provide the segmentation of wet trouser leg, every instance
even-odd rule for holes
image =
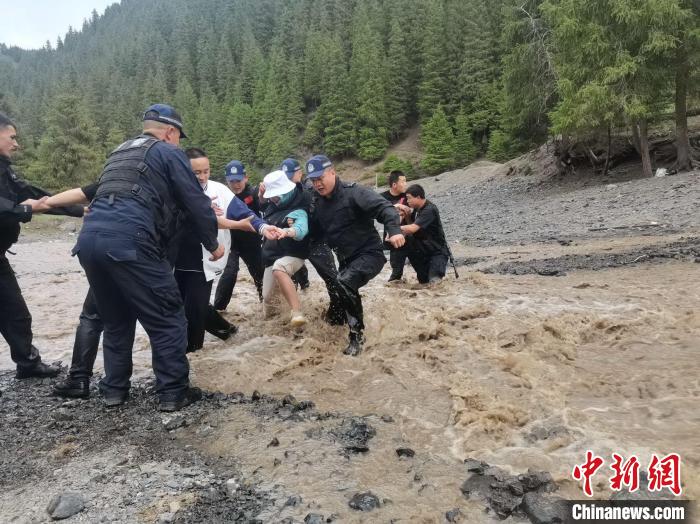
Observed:
[[[361,333],[364,329],[364,319],[362,303],[359,289],[380,273],[386,261],[382,251],[376,251],[362,254],[349,261],[341,262],[337,278],[341,292],[341,302],[347,318],[349,328],[351,333]]]
[[[341,297],[343,292],[338,281],[338,273],[332,251],[326,243],[311,242],[308,259],[324,282],[326,286],[329,297],[328,317],[332,320],[340,320],[344,315],[344,310]]]
[[[185,315],[187,319],[187,325],[188,351],[195,351],[203,347],[205,328],[209,305],[209,301],[212,285],[212,281],[207,281],[203,271],[183,271],[175,269],[174,275],[181,295],[184,303]]]
[[[390,251],[390,263],[392,270],[388,281],[399,280],[403,277],[403,273],[405,264],[407,257],[407,251],[403,248],[392,248]]]
[[[156,390],[162,400],[179,398],[189,386],[189,364],[186,356],[187,340],[187,324],[181,297],[170,266],[166,260],[159,258],[151,245],[129,237],[90,232],[82,232],[79,238],[76,251],[92,288],[105,326],[103,343],[105,364],[105,376],[99,386],[105,393],[129,391],[132,368],[132,352],[136,319],[140,322],[149,336],[152,352],[152,364],[156,379]]]
[[[42,361],[38,351],[32,344],[32,318],[22,295],[14,273],[4,253],[0,252],[0,332],[10,348],[11,357],[18,367],[32,368]]]
[[[207,308],[205,322],[205,330],[210,333],[220,338],[228,337],[233,332],[238,331],[235,327],[220,315],[218,311],[212,305],[207,305]]]
[[[214,302],[214,308],[217,310],[225,310],[230,302],[234,288],[236,284],[239,267],[239,256],[238,247],[232,242],[231,248],[226,265],[217,285]]]
[[[423,253],[417,250],[408,250],[407,256],[411,265],[416,272],[419,283],[429,283],[429,258]]]
[[[443,279],[445,277],[448,261],[448,256],[441,253],[430,255],[428,266],[428,278],[429,282],[431,282]]]
[[[241,246],[239,253],[247,268],[254,282],[260,301],[262,301],[262,293],[264,269],[262,258],[262,248],[260,242],[250,242]]]
[[[92,376],[99,345],[100,338],[104,328],[103,323],[97,308],[97,304],[92,289],[89,289],[84,302],[76,332],[72,356],[71,367],[69,373],[70,377],[78,379],[89,378]]]

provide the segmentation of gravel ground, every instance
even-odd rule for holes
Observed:
[[[663,234],[700,229],[700,171],[658,178],[644,179],[633,178],[635,171],[621,167],[606,178],[585,174],[545,179],[540,176],[506,176],[502,167],[494,164],[478,163],[473,167],[418,181],[425,187],[429,199],[438,205],[448,239],[461,241],[474,246],[518,244],[616,236],[645,233]]]

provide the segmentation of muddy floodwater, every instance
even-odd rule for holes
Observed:
[[[175,444],[213,462],[232,461],[244,482],[271,496],[255,516],[260,522],[302,522],[310,512],[342,522],[444,522],[446,512],[459,508],[462,522],[495,522],[482,500],[467,500],[459,488],[468,476],[463,460],[471,457],[516,474],[530,470],[550,472],[563,498],[581,498],[580,486],[571,477],[572,466],[584,462],[586,449],[609,459],[611,453],[638,457],[644,469],[652,455],[681,454],[684,497],[700,498],[700,230],[691,210],[698,205],[697,191],[685,195],[682,205],[689,211],[681,227],[660,231],[644,221],[627,220],[634,227],[533,242],[454,243],[460,277],[450,272],[443,283],[430,289],[415,284],[415,274],[407,268],[405,283],[387,286],[388,268],[364,289],[367,347],[358,359],[341,355],[347,332],[320,321],[327,298],[322,282],[315,276],[301,300],[311,322],[301,331],[293,331],[281,320],[263,320],[251,280],[243,270],[226,317],[239,326],[239,333],[225,343],[207,335],[205,350],[190,356],[193,383],[213,392],[251,394],[313,402],[315,416],[294,417],[234,403],[212,408],[171,434]],[[67,233],[48,240],[37,235],[18,245],[11,260],[34,318],[35,341],[45,359],[69,363],[74,331],[87,286],[78,262],[69,255],[72,239]],[[0,516],[19,518],[31,514],[41,523],[48,494],[71,489],[73,476],[52,478],[53,463],[31,488],[20,480],[1,482]],[[333,429],[350,419],[364,421],[373,429],[365,450],[349,450],[339,445]],[[135,375],[144,380],[151,376],[148,338],[139,330],[134,349]],[[161,511],[157,500],[133,501],[140,511],[130,516],[134,521],[157,522]],[[368,514],[349,508],[351,496],[367,490],[377,496],[380,506]],[[596,497],[609,498],[608,472],[595,476]],[[0,341],[0,369],[12,369],[8,347]],[[103,515],[96,502],[74,520]],[[183,509],[197,500],[197,492],[181,501]],[[411,448],[414,456],[397,456],[398,448]],[[30,503],[41,508],[32,512],[22,505]],[[103,409],[91,399],[90,409]]]

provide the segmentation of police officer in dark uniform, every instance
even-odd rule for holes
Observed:
[[[214,301],[214,308],[219,311],[225,310],[229,305],[237,279],[240,265],[239,259],[243,259],[256,287],[260,299],[262,302],[262,283],[264,270],[262,256],[261,237],[256,233],[231,230],[231,248],[225,269],[220,278],[216,289]],[[245,166],[239,160],[233,160],[225,167],[225,176],[229,186],[236,196],[254,213],[260,217],[261,208],[258,193],[258,188],[250,185],[245,170]]]
[[[316,227],[326,242],[336,253],[339,263],[337,282],[341,291],[340,299],[350,328],[349,343],[343,353],[354,356],[362,351],[364,325],[362,304],[359,290],[380,272],[386,261],[380,236],[374,226],[374,219],[384,224],[388,236],[387,240],[393,247],[400,248],[406,241],[401,232],[399,214],[390,203],[369,188],[353,183],[345,183],[340,180],[330,160],[322,155],[316,155],[307,162],[307,175],[312,181],[315,192],[311,207],[312,227]]]
[[[31,221],[33,212],[49,194],[45,191],[31,185],[20,179],[11,167],[11,157],[18,149],[16,125],[4,114],[0,112],[0,332],[10,347],[11,357],[17,366],[17,379],[33,377],[55,377],[59,372],[58,368],[43,363],[37,349],[32,343],[32,319],[22,295],[14,273],[6,256],[9,249],[18,239],[20,231],[20,224]],[[82,208],[63,211],[56,211],[55,214],[68,214],[72,216],[82,216]]]
[[[329,296],[329,306],[324,315],[324,320],[331,325],[342,325],[346,323],[346,315],[341,303],[341,292],[337,279],[338,273],[332,251],[313,227],[309,234],[310,240],[308,260],[312,265],[324,282]],[[300,163],[292,158],[288,158],[283,161],[281,169],[293,183],[300,184],[307,193],[314,195],[313,185],[310,178],[303,179],[303,172]],[[294,276],[293,280],[303,290],[309,286],[308,269],[304,265]]]
[[[91,285],[104,326],[105,375],[100,384],[106,407],[122,405],[128,397],[132,367],[131,355],[137,319],[150,337],[160,411],[175,411],[201,398],[201,390],[189,386],[189,367],[186,355],[187,341],[187,326],[181,297],[169,263],[166,258],[167,247],[180,212],[186,213],[205,248],[218,260],[224,253],[217,240],[217,223],[209,198],[205,195],[196,179],[185,154],[176,147],[184,136],[181,117],[167,104],[154,104],[144,113],[144,134],[122,144],[110,154],[98,183],[98,188],[74,249]]]

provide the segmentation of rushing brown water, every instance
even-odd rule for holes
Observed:
[[[467,475],[461,460],[471,456],[518,474],[530,468],[549,471],[561,483],[563,496],[580,497],[580,487],[570,478],[573,465],[583,462],[587,448],[607,458],[614,451],[626,457],[636,454],[645,468],[651,454],[679,453],[682,457],[684,494],[693,499],[700,497],[700,358],[700,264],[674,261],[612,269],[577,271],[561,277],[490,275],[463,270],[460,280],[451,275],[438,287],[424,288],[411,284],[386,287],[386,271],[363,289],[367,328],[367,350],[357,359],[341,355],[346,330],[330,327],[319,320],[327,297],[318,277],[301,299],[311,323],[301,331],[292,331],[283,320],[264,321],[248,275],[241,278],[227,316],[241,328],[237,335],[224,343],[208,336],[206,349],[191,356],[194,383],[211,390],[295,396],[314,401],[319,410],[363,416],[377,429],[368,453],[344,457],[331,442],[310,436],[315,422],[293,422],[260,417],[238,408],[219,415],[205,438],[192,429],[187,441],[213,456],[236,456],[247,480],[302,496],[303,504],[259,516],[268,523],[290,516],[300,520],[310,511],[338,515],[343,522],[385,522],[395,518],[408,522],[442,522],[444,512],[459,507],[468,522],[492,522],[480,503],[465,500],[458,488]],[[69,362],[72,338],[87,285],[76,259],[69,257],[70,241],[21,243],[12,261],[34,317],[36,342],[46,359]],[[492,256],[495,260],[534,259],[575,252],[605,252],[670,241],[653,237],[629,237],[622,239],[598,240],[568,248],[543,244],[463,250],[465,256]],[[369,517],[349,510],[347,500],[357,491],[371,490],[386,502]],[[150,374],[150,352],[146,335],[140,330],[133,353],[138,376]],[[607,472],[596,476],[598,496],[609,496]],[[12,367],[5,344],[0,345],[0,368]],[[395,448],[414,448],[415,459],[397,458]],[[267,447],[274,436],[280,447]]]

